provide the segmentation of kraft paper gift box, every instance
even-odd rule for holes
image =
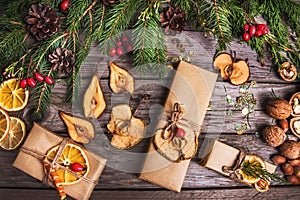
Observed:
[[[184,105],[185,114],[185,118],[192,122],[194,124],[201,125],[204,119],[214,87],[217,78],[217,74],[203,69],[194,65],[181,61],[178,67],[172,84],[164,106],[164,111],[172,111],[173,105],[177,103]],[[167,159],[158,152],[155,149],[153,142],[151,141],[145,161],[139,177],[144,180],[176,192],[180,192],[188,168],[190,163],[191,159],[182,161],[178,163],[172,162]],[[167,124],[165,120],[159,120],[155,131],[162,128],[165,128]]]
[[[46,155],[49,149],[55,146],[60,144],[63,140],[63,138],[45,129],[39,125],[35,123],[15,160],[13,166],[33,177],[41,181],[43,181],[45,177],[44,166],[41,159],[34,156],[34,153],[33,154],[27,151],[22,151],[23,148],[39,154]],[[67,195],[79,200],[84,200],[89,198],[104,168],[107,160],[84,149],[85,153],[87,156],[89,163],[90,169],[86,177],[93,182],[89,182],[82,180],[77,183],[71,185],[67,185],[63,186]],[[55,185],[49,184],[53,187]]]
[[[201,147],[201,151],[199,153],[199,157],[201,158],[200,165],[213,170],[225,176],[229,176],[230,175],[222,170],[223,166],[233,166],[235,163],[239,155],[240,151],[239,149],[230,146],[214,139],[210,139],[206,138]],[[266,162],[266,170],[270,172],[270,173],[274,173],[276,169],[276,166],[270,163]]]

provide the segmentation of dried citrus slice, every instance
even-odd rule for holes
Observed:
[[[256,178],[250,175],[249,174],[249,172],[243,171],[244,168],[243,168],[246,163],[247,163],[253,166],[258,165],[260,165],[264,170],[266,167],[266,165],[263,159],[260,157],[256,155],[251,154],[247,154],[244,160],[242,169],[241,169],[239,173],[242,175],[242,181],[246,183],[247,184],[252,184],[258,182],[260,179],[259,175],[257,178]],[[253,171],[252,171],[251,173],[257,173]]]
[[[26,129],[25,124],[21,119],[14,117],[10,117],[11,123],[11,127],[7,136],[0,144],[1,147],[6,150],[12,150],[16,148],[21,144],[24,139],[26,133]]]
[[[90,168],[88,159],[86,153],[85,153],[83,148],[79,146],[74,144],[68,143],[65,147],[60,157],[57,162],[59,164],[71,170],[71,166],[75,163],[80,164],[83,168],[83,170],[73,173],[76,173],[82,176],[86,176],[89,172],[89,168]],[[77,177],[63,168],[58,168],[56,172],[62,182],[62,185],[69,185],[77,183],[81,181],[81,179]],[[60,145],[58,145],[48,150],[47,155],[46,159],[47,159],[51,162],[52,162],[58,150],[59,146]],[[46,172],[46,167],[45,170]]]
[[[263,179],[258,180],[255,184],[254,182],[254,185],[255,189],[259,192],[266,192],[270,189],[269,184],[269,182]]]
[[[18,111],[24,108],[27,104],[29,96],[29,92],[23,88],[20,87],[20,80],[15,78],[14,79],[10,79],[2,83],[0,87],[0,106],[7,111]]]
[[[0,142],[2,142],[7,136],[9,132],[10,128],[10,118],[7,112],[4,110],[0,108]]]

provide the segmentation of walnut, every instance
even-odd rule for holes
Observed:
[[[267,114],[276,119],[280,120],[285,119],[289,117],[293,111],[292,107],[287,100],[283,99],[272,99],[267,103],[266,110]]]
[[[279,148],[282,155],[290,159],[297,159],[300,155],[300,143],[297,142],[292,140],[288,140],[284,142]]]
[[[263,129],[262,134],[263,137],[268,144],[273,147],[276,147],[280,145],[285,141],[287,136],[286,135],[283,129],[282,129],[278,126],[274,125],[271,125],[267,126]]]

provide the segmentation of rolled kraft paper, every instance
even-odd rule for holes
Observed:
[[[84,149],[89,161],[90,170],[86,177],[95,183],[92,183],[82,180],[80,182],[70,185],[65,185],[64,187],[66,194],[76,199],[84,200],[89,198],[95,186],[96,182],[98,182],[100,176],[104,168],[107,160]],[[61,143],[63,138],[58,136],[47,130],[35,123],[22,147],[43,155],[46,155],[49,149]],[[13,166],[17,168],[31,176],[41,181],[43,181],[45,174],[43,165],[42,160],[22,151],[20,151],[15,160]],[[52,187],[55,185],[51,185]]]
[[[181,61],[179,65],[176,73],[166,101],[163,109],[168,113],[172,111],[174,104],[178,103],[183,105],[185,112],[184,118],[188,120],[194,124],[201,125],[204,119],[214,87],[217,78],[217,74],[203,69],[191,64]],[[168,189],[178,192],[180,192],[190,161],[191,160],[185,160],[178,163],[174,163],[168,160],[156,151],[152,141],[151,141],[147,156],[146,156],[142,170],[139,178]],[[164,120],[160,120],[157,125],[156,130],[166,127],[168,123]],[[160,116],[163,118],[165,113]]]

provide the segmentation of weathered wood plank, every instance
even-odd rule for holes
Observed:
[[[212,37],[204,37],[204,32],[184,31],[182,33],[175,36],[167,36],[167,44],[169,57],[184,55],[188,56],[190,51],[195,52],[194,56],[189,56],[191,63],[211,71],[215,71],[213,68],[213,57],[215,52],[216,40]],[[113,60],[130,71],[137,78],[151,79],[158,78],[150,73],[143,74],[137,74],[135,68],[133,68],[133,57],[128,55],[113,58],[100,52],[99,50],[98,43],[94,43],[86,60],[83,64],[80,70],[82,77],[88,76],[94,72],[96,68],[101,75],[100,78],[108,78],[109,74],[108,64],[110,60]],[[275,83],[273,82],[282,83],[286,83],[279,76],[275,69],[271,70],[272,61],[265,57],[266,66],[262,66],[255,51],[250,48],[246,43],[240,43],[233,41],[230,46],[227,52],[236,51],[238,59],[248,59],[251,74],[250,79],[260,82]],[[186,50],[183,52],[178,48],[174,42],[173,38],[177,38]]]
[[[134,189],[159,188],[159,187],[141,180],[137,178],[138,173],[132,170],[128,174],[128,167],[132,166],[137,168],[142,165],[143,159],[149,143],[149,139],[144,139],[140,144],[128,150],[118,150],[111,148],[107,141],[97,141],[87,146],[87,148],[94,152],[99,153],[109,159],[104,171],[100,178],[100,182],[96,186],[97,189],[119,189],[128,188]],[[183,186],[183,188],[209,188],[213,187],[217,188],[228,187],[244,186],[243,184],[235,182],[211,170],[206,169],[199,165],[199,159],[197,155],[192,161],[188,170]],[[30,177],[26,174],[11,166],[17,154],[18,150],[10,151],[0,150],[1,166],[1,172],[0,187],[14,188],[18,187],[19,188],[45,188],[42,183]],[[200,148],[205,137],[219,138],[220,141],[237,148],[240,148],[250,153],[253,153],[259,155],[266,160],[270,162],[271,155],[276,154],[278,150],[267,145],[262,140],[257,138],[252,135],[244,135],[240,136],[235,134],[230,135],[222,134],[201,134],[199,141]],[[282,174],[278,168],[277,173],[281,176]],[[278,183],[272,183],[272,185],[281,185]]]
[[[138,190],[94,190],[92,194],[91,199],[108,199],[112,200],[123,199],[243,199],[247,200],[250,199],[286,199],[295,200],[299,199],[300,192],[299,187],[295,186],[293,187],[279,187],[273,188],[269,191],[265,193],[258,193],[254,190],[249,188],[233,188],[215,189],[205,190],[201,189],[191,190],[183,190],[179,193],[163,190],[148,190],[144,191]],[[0,195],[1,199],[27,200],[36,199],[34,200],[54,199],[58,199],[57,192],[53,189],[42,189],[38,190],[28,189],[0,189]]]

